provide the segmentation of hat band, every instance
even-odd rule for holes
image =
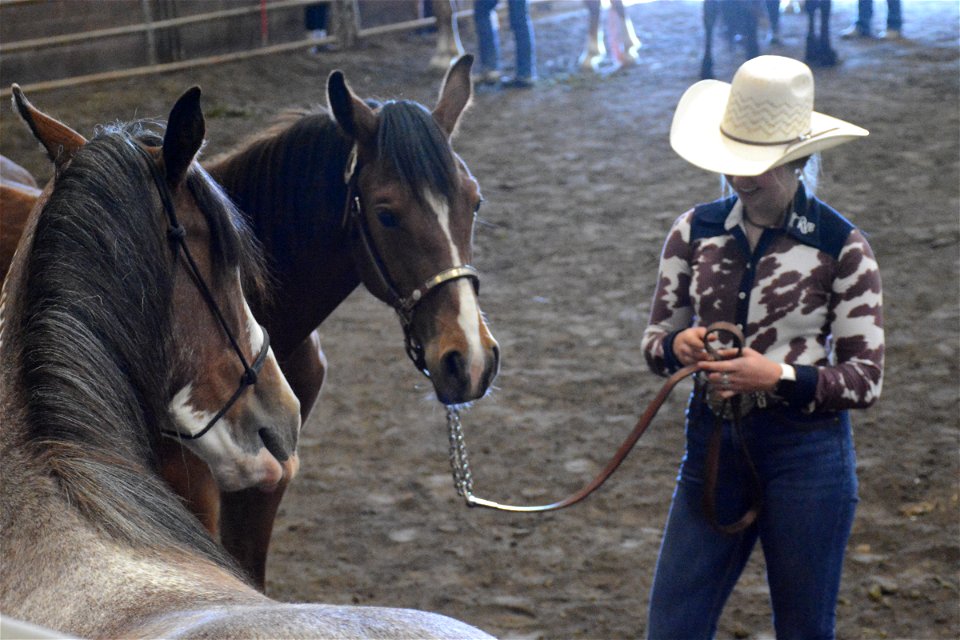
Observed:
[[[757,146],[770,146],[793,145],[808,141],[813,138],[827,134],[838,129],[838,127],[834,127],[814,134],[808,132],[800,135],[794,138],[782,141],[766,142],[759,142],[737,137],[728,133],[721,124],[719,128],[722,135],[734,141],[739,143]]]

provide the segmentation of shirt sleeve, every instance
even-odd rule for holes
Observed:
[[[661,255],[656,288],[653,298],[649,323],[643,335],[642,346],[646,361],[650,369],[658,375],[666,376],[681,368],[673,353],[672,340],[678,332],[690,326],[694,316],[689,289],[692,275],[690,238],[692,209],[675,220],[665,241]]]
[[[815,404],[818,409],[835,410],[867,407],[874,403],[880,394],[882,386],[884,354],[884,341],[881,282],[878,266],[868,242],[859,230],[852,230],[840,254],[830,302],[831,352],[830,365],[819,367],[815,397]]]

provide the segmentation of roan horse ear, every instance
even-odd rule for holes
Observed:
[[[169,116],[163,143],[163,158],[168,183],[173,187],[181,182],[203,143],[205,132],[205,120],[200,105],[201,89],[195,86],[186,91],[173,106]]]
[[[470,70],[474,59],[472,55],[468,54],[459,58],[447,72],[433,116],[449,137],[453,134],[460,116],[469,103],[472,96],[472,85],[470,77]]]
[[[44,146],[49,157],[59,169],[69,162],[77,151],[86,143],[86,139],[81,135],[66,125],[36,109],[26,98],[22,90],[18,84],[12,84],[12,91],[14,108],[31,130],[36,139]]]
[[[376,114],[365,102],[355,96],[347,85],[343,73],[336,69],[329,76],[327,85],[328,101],[332,113],[338,125],[351,137],[363,143],[370,141],[376,134],[378,126]]]

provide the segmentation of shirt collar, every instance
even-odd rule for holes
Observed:
[[[819,240],[819,209],[813,205],[814,199],[808,199],[804,185],[800,184],[794,198],[792,208],[783,230],[798,241],[813,246],[818,246]],[[741,224],[744,220],[742,202],[735,198],[733,205],[726,217],[724,223],[724,229],[729,232]]]

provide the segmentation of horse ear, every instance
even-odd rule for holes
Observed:
[[[205,132],[205,120],[200,105],[201,89],[195,86],[186,91],[173,106],[169,116],[163,143],[163,158],[168,181],[172,187],[181,182],[203,143]]]
[[[433,116],[449,137],[453,134],[460,116],[472,98],[472,84],[470,76],[470,71],[473,61],[473,56],[468,54],[459,58],[447,72],[440,94],[438,102],[433,112]]]
[[[328,101],[332,113],[338,125],[351,137],[361,142],[369,141],[375,136],[378,126],[376,114],[366,103],[354,95],[346,83],[343,73],[337,69],[330,74],[327,85]]]
[[[66,125],[35,108],[26,98],[18,84],[12,84],[13,107],[28,126],[35,137],[45,148],[49,157],[55,164],[58,169],[70,161],[78,150],[87,142],[84,137]]]

